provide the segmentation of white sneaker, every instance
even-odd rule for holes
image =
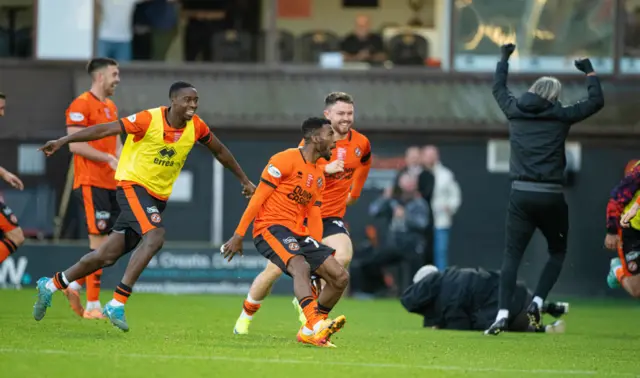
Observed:
[[[566,327],[566,323],[562,320],[558,320],[553,323],[545,327],[545,332],[548,333],[565,333]]]

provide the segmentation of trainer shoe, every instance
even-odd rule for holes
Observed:
[[[105,319],[105,315],[104,317],[103,312],[104,311],[99,308],[95,308],[91,309],[86,309],[83,314],[83,317],[86,319],[96,320]]]
[[[110,304],[106,304],[103,309],[103,313],[111,322],[115,326],[125,332],[129,332],[129,327],[126,321],[124,310],[124,306],[113,306]]]
[[[553,323],[549,325],[545,326],[545,332],[548,333],[565,333],[566,327],[566,323],[562,320],[558,320]]]
[[[304,326],[306,323],[307,322],[306,317],[304,314],[303,310],[300,305],[298,299],[294,297],[292,301],[292,304],[298,313],[298,319],[302,326]]]
[[[527,310],[527,318],[528,316],[530,326],[536,329],[539,329],[543,327],[541,320],[542,319],[541,314],[540,308],[538,306],[535,302],[532,302],[529,306]]]
[[[236,334],[244,335],[249,333],[249,327],[251,323],[251,319],[244,317],[240,316],[242,317],[239,317],[234,327],[233,333]]]
[[[616,257],[611,259],[610,266],[610,270],[607,276],[607,284],[610,288],[614,289],[622,287],[616,276],[615,272],[617,268],[622,266],[622,264],[620,258]]]
[[[484,333],[486,335],[497,335],[507,330],[508,328],[507,318],[506,317],[497,320],[491,325],[489,329],[485,330]]]
[[[37,281],[37,300],[33,308],[33,316],[36,321],[40,321],[46,314],[47,308],[51,307],[51,303],[53,292],[46,287],[46,285],[51,278],[43,277]]]
[[[344,326],[346,322],[346,317],[342,315],[332,320],[328,319],[322,320],[318,330],[314,335],[305,335],[302,331],[304,327],[301,327],[297,335],[297,339],[300,343],[321,347],[337,347],[330,341],[330,337]]]
[[[81,303],[80,297],[78,291],[70,288],[66,289],[62,291],[65,296],[66,297],[73,312],[77,314],[78,316],[83,317],[85,310]]]
[[[559,318],[563,315],[566,315],[569,311],[569,303],[565,302],[548,302],[543,305],[541,312],[548,314],[555,318]]]

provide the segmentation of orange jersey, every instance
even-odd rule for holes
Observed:
[[[360,196],[363,186],[367,178],[371,163],[371,148],[369,140],[364,135],[353,129],[351,129],[345,139],[336,142],[336,147],[332,152],[331,160],[328,163],[324,158],[318,161],[324,172],[324,166],[329,163],[339,159],[344,161],[344,171],[333,174],[325,174],[326,180],[326,187],[323,193],[323,202],[321,208],[322,218],[333,217],[344,217],[346,210],[346,205],[349,195],[354,199]],[[304,145],[304,139],[300,144],[300,146]]]
[[[255,217],[253,229],[253,238],[259,235],[267,228],[274,225],[284,226],[294,233],[300,236],[306,236],[310,234],[308,227],[303,224],[312,206],[320,206],[322,202],[322,194],[325,184],[324,174],[320,165],[306,161],[300,149],[292,148],[279,153],[272,157],[262,173],[259,185],[246,210],[236,231],[240,235],[244,235],[251,221]]]
[[[107,99],[103,102],[90,92],[85,92],[76,98],[66,110],[66,123],[67,127],[88,127],[100,124],[112,122],[118,120],[117,108],[111,99]],[[74,180],[73,189],[77,188],[83,185],[87,185],[100,188],[115,190],[116,187],[115,172],[106,162],[99,162],[88,159],[79,155],[74,154]],[[99,151],[116,156],[117,136],[112,136],[103,139],[87,142],[90,146]]]
[[[144,110],[134,115],[120,119],[120,121],[124,133],[134,136],[133,141],[134,144],[143,139],[147,132],[152,122],[152,115],[148,110]],[[213,134],[208,126],[198,115],[194,115],[192,120],[194,124],[194,131],[195,133],[194,140],[203,144],[207,144],[213,139]],[[171,127],[166,120],[167,107],[160,107],[162,111],[163,131],[163,141],[169,145],[178,141],[182,136],[185,130]],[[143,183],[139,183],[120,181],[117,186],[126,187],[134,185],[139,185],[144,187]],[[147,188],[149,194],[158,199],[165,201],[169,199],[166,197],[153,192]]]

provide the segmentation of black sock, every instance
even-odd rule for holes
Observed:
[[[117,286],[115,290],[114,297],[115,300],[122,303],[126,303],[132,292],[132,288],[120,282]]]
[[[318,308],[317,306],[318,311],[320,314],[328,316],[328,315],[332,309],[332,307],[323,306],[322,304],[318,303]]]

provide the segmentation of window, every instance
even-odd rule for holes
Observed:
[[[590,56],[598,72],[613,72],[614,21],[616,0],[455,0],[453,10],[455,19],[454,34],[455,69],[463,71],[492,71],[499,56],[499,45],[511,42],[517,44],[517,49],[513,56],[511,67],[513,71],[530,72],[578,72],[573,65],[573,59],[582,56]]]

